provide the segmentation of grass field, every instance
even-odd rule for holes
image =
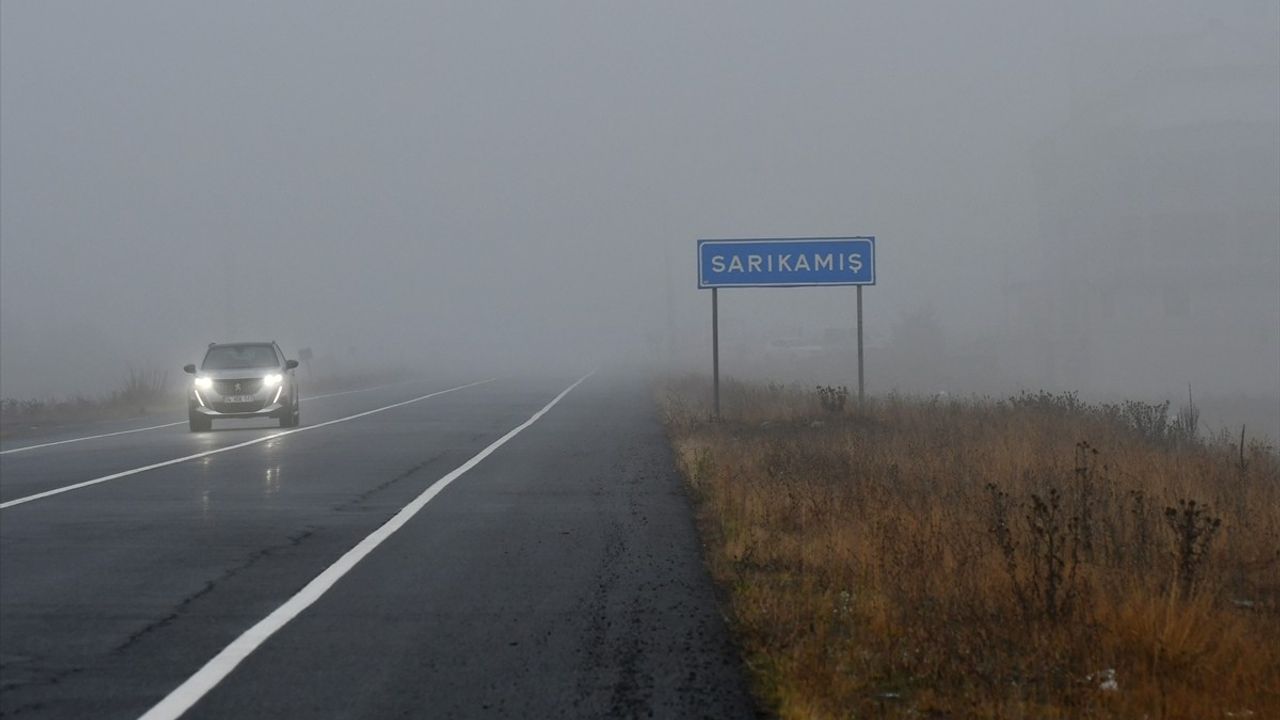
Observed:
[[[1280,462],[1274,449],[1248,438],[1200,437],[1193,408],[1171,415],[1166,406],[1133,403],[1092,407],[1072,395],[1024,394],[1008,400],[877,398],[858,409],[834,387],[818,392],[775,386],[727,384],[722,422],[709,422],[706,380],[691,378],[669,382],[660,398],[677,459],[695,496],[709,568],[724,594],[728,614],[764,705],[785,718],[904,717],[1280,718]]]

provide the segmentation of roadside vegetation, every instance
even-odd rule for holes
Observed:
[[[169,373],[161,371],[141,371],[130,369],[119,388],[111,393],[94,396],[79,394],[72,397],[35,399],[0,398],[0,435],[15,435],[36,427],[142,416],[162,411],[178,411],[183,408],[184,398],[182,389],[170,381]]]
[[[1275,449],[1241,434],[1202,437],[1194,405],[1174,411],[1162,404],[1090,405],[1072,394],[1026,393],[1005,400],[881,397],[859,407],[844,388],[814,389],[725,383],[722,422],[709,422],[709,384],[701,378],[670,381],[660,399],[679,464],[695,497],[708,566],[724,594],[727,612],[762,702],[783,718],[909,717],[1106,718],[1280,718],[1280,462]]]

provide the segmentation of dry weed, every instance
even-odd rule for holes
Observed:
[[[1008,400],[882,398],[834,412],[816,393],[795,388],[725,383],[723,422],[708,422],[706,382],[685,378],[666,387],[663,402],[672,441],[696,499],[713,575],[728,591],[731,616],[763,699],[784,718],[833,718],[877,716],[969,717],[1280,717],[1280,461],[1271,447],[1199,438],[1158,405],[1089,406],[1072,395],[1027,394]]]

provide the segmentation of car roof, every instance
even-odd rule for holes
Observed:
[[[209,347],[232,346],[251,346],[255,345],[259,346],[266,345],[276,345],[275,341],[242,341],[238,342],[210,343]]]

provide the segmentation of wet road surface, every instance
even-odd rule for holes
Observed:
[[[190,434],[183,424],[2,454],[0,461],[0,715],[17,718],[136,718],[156,707],[156,717],[227,718],[280,717],[387,718],[406,717],[751,717],[755,714],[701,560],[691,514],[645,382],[600,372],[573,386],[579,378],[466,378],[414,382],[303,402],[303,428],[288,434],[266,422],[216,424],[212,433]],[[277,617],[337,566],[342,574],[235,663],[213,662],[267,617]],[[418,510],[372,546],[370,536],[416,501]],[[75,437],[64,433],[7,442],[0,450]],[[95,425],[94,435],[164,423]],[[373,548],[349,566],[343,557],[358,547]],[[46,493],[115,475],[120,476],[54,494]],[[193,676],[215,680],[192,690]]]

